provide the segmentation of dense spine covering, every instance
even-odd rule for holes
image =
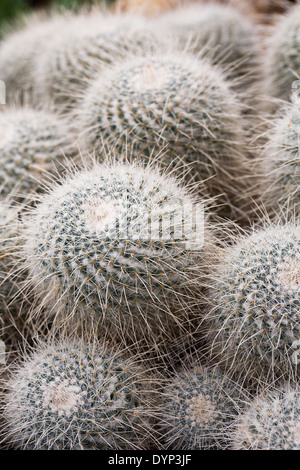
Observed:
[[[84,144],[89,148],[99,150],[105,142],[121,151],[126,147],[126,152],[136,158],[148,160],[157,155],[160,163],[167,166],[178,164],[178,159],[192,171],[195,179],[202,181],[213,196],[223,194],[222,201],[233,205],[241,191],[244,173],[246,147],[241,110],[242,106],[219,72],[212,67],[206,60],[198,60],[190,55],[171,51],[164,53],[159,53],[127,58],[97,76],[83,95],[75,115],[77,131],[82,133]]]
[[[202,53],[206,50],[213,63],[224,67],[231,86],[247,95],[252,90],[252,95],[258,92],[256,80],[261,79],[261,62],[257,35],[255,27],[246,17],[233,7],[215,4],[211,5],[187,4],[161,16],[157,21],[161,28],[171,32],[177,38],[182,46],[186,46],[196,54]]]
[[[141,366],[137,365],[135,357],[128,359],[104,345],[62,340],[53,344],[41,344],[29,357],[25,357],[21,363],[11,368],[10,378],[7,382],[5,395],[1,397],[4,401],[3,414],[5,421],[2,427],[2,436],[9,446],[22,449],[45,450],[84,450],[89,449],[102,450],[111,449],[116,450],[141,449],[146,448],[155,441],[153,423],[155,412],[154,402],[156,383],[152,375]]]
[[[4,81],[6,86],[7,102],[9,104],[14,103],[18,100],[23,99],[29,92],[31,97],[33,84],[32,73],[33,64],[36,56],[41,57],[48,42],[52,42],[55,31],[63,29],[65,24],[67,24],[71,14],[54,14],[32,14],[21,19],[18,24],[8,30],[0,44],[0,80]]]
[[[299,49],[300,51],[300,6],[297,5],[275,24],[273,33],[269,39],[268,50],[268,59],[266,62],[267,72],[268,90],[271,95],[277,98],[288,100],[291,94],[293,82],[299,78],[300,68]]]
[[[1,155],[0,168],[0,180],[1,186],[0,193],[2,197],[7,195],[13,190],[19,194],[19,198],[25,198],[34,191],[41,189],[41,182],[47,178],[52,173],[59,173],[63,171],[64,151],[69,152],[71,147],[68,142],[68,125],[63,119],[52,112],[47,110],[37,110],[25,107],[20,109],[6,108],[0,115],[0,151]]]
[[[79,93],[85,90],[90,80],[97,73],[101,74],[108,64],[114,63],[128,51],[149,48],[151,44],[159,42],[158,35],[142,17],[130,15],[114,15],[104,11],[100,12],[96,10],[91,13],[74,16],[70,21],[66,21],[64,28],[58,28],[52,41],[47,44],[43,56],[37,56],[33,64],[32,79],[35,84],[35,95],[43,100],[47,99],[57,105],[59,109],[66,111],[75,104]]]
[[[237,450],[300,450],[300,392],[298,386],[285,385],[283,388],[274,392],[264,393],[252,401],[246,410],[236,421],[236,429],[232,437],[232,442],[231,447]]]
[[[260,187],[260,191],[263,195],[263,201],[270,215],[277,208],[278,212],[278,205],[288,210],[293,214],[299,214],[300,194],[299,149],[300,117],[300,111],[298,103],[294,103],[281,110],[281,117],[271,122],[268,140],[263,150],[259,165],[262,181]]]
[[[100,320],[101,329],[107,327],[133,342],[142,340],[140,348],[162,344],[162,349],[168,349],[196,314],[194,297],[200,295],[201,279],[205,274],[207,262],[206,258],[213,245],[212,238],[204,239],[204,219],[201,205],[171,177],[162,175],[153,168],[144,168],[133,165],[118,163],[110,165],[95,165],[92,169],[68,178],[64,184],[53,189],[44,197],[25,223],[24,266],[29,269],[29,275],[35,291],[41,295],[41,302],[51,308],[47,314],[59,318],[61,309],[64,322],[73,316],[75,320],[90,321],[95,316]]]
[[[229,371],[250,379],[272,380],[276,375],[285,376],[298,371],[292,360],[294,342],[300,339],[299,304],[300,264],[300,229],[298,225],[290,223],[285,225],[275,225],[255,231],[252,235],[242,237],[226,249],[212,275],[210,294],[211,307],[206,317],[208,324],[208,340],[213,354]]]
[[[170,381],[164,392],[164,400],[162,404],[162,415],[160,419],[160,426],[166,448],[186,450],[207,450],[216,449],[220,450],[228,448],[229,439],[233,421],[236,417],[243,403],[243,391],[239,386],[223,375],[217,370],[210,370],[197,366],[176,374]]]

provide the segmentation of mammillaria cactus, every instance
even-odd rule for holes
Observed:
[[[26,16],[19,21],[19,25],[8,29],[0,44],[0,79],[6,83],[7,103],[13,103],[21,98],[24,91],[27,93],[32,91],[33,84],[32,77],[32,68],[35,55],[41,55],[47,42],[53,40],[53,33],[66,25],[72,14],[59,15],[54,13],[50,15],[42,14],[35,14]]]
[[[101,74],[107,65],[113,62],[128,50],[137,50],[140,46],[142,51],[147,45],[158,41],[158,36],[152,28],[150,33],[150,27],[143,18],[125,14],[113,15],[108,12],[95,10],[91,13],[74,16],[71,20],[66,23],[64,28],[58,28],[54,39],[48,43],[42,56],[35,56],[32,72],[32,79],[35,84],[35,95],[43,100],[54,101],[62,110],[66,110],[75,103],[79,92],[87,87],[89,80],[96,72]]]
[[[180,8],[175,9],[159,18],[158,23],[161,27],[172,32],[178,38],[183,46],[189,45],[189,49],[198,55],[205,47],[213,63],[219,65],[223,65],[227,71],[228,78],[232,81],[231,86],[244,92],[245,96],[249,93],[251,87],[253,87],[252,94],[257,93],[257,85],[255,91],[255,80],[261,77],[260,66],[260,58],[258,42],[254,25],[234,7],[215,4],[206,5],[194,3],[184,5]]]
[[[128,58],[107,69],[92,81],[75,113],[77,130],[82,133],[85,144],[92,149],[100,149],[105,142],[122,151],[125,146],[128,154],[147,160],[159,154],[159,163],[171,166],[178,155],[188,165],[195,179],[201,181],[206,180],[206,186],[214,196],[223,193],[225,202],[231,204],[240,191],[241,177],[244,173],[245,145],[241,105],[221,75],[206,60],[198,60],[191,56],[176,52],[168,52]]]
[[[198,294],[201,286],[200,279],[206,269],[206,257],[213,243],[209,236],[202,248],[204,225],[201,205],[171,177],[163,176],[153,169],[120,163],[109,165],[96,165],[91,169],[69,178],[63,185],[55,187],[43,198],[25,224],[24,265],[28,268],[35,291],[41,294],[41,302],[48,306],[47,315],[59,318],[61,312],[63,323],[72,319],[89,322],[96,314],[102,329],[106,326],[132,342],[142,340],[141,348],[162,343],[162,349],[168,349],[193,316],[193,295]]]
[[[175,375],[170,382],[169,386],[164,391],[163,411],[160,420],[160,425],[167,447],[173,449],[193,450],[206,449],[227,449],[232,424],[242,405],[243,393],[241,388],[236,384],[216,370],[211,370],[196,366]]]
[[[30,304],[28,298],[21,294],[17,297],[18,290],[20,286],[20,282],[24,280],[24,273],[19,273],[17,269],[17,260],[12,254],[16,244],[20,224],[19,215],[24,208],[22,205],[11,205],[10,196],[0,201],[0,341],[5,341],[6,345],[14,350],[17,348],[17,341],[23,338],[25,331],[25,312],[27,312]]]
[[[274,392],[262,394],[257,398],[253,400],[246,411],[237,419],[236,424],[237,428],[232,439],[232,447],[236,450],[300,450],[300,392],[298,386],[294,387],[289,385]]]
[[[269,134],[268,142],[265,146],[260,165],[263,179],[260,190],[263,194],[264,203],[268,210],[269,215],[274,208],[276,211],[277,202],[283,207],[287,207],[294,214],[299,214],[300,194],[300,183],[299,160],[300,149],[299,144],[300,122],[300,109],[297,103],[291,105],[287,105],[285,109],[281,110],[281,117],[276,120],[273,120]]]
[[[261,376],[265,381],[271,380],[278,375],[286,375],[297,372],[297,367],[292,360],[294,342],[300,338],[299,304],[300,256],[300,226],[291,223],[284,225],[274,225],[255,231],[252,235],[242,237],[233,245],[227,248],[212,276],[210,295],[212,306],[207,316],[209,330],[208,335],[213,354],[231,372],[240,374],[247,379],[256,380]]]
[[[7,391],[4,397],[4,414],[5,422],[2,429],[3,438],[11,445],[17,448],[41,450],[79,449],[95,449],[99,450],[112,449],[146,449],[154,439],[154,432],[152,422],[155,411],[153,399],[156,395],[155,391],[156,383],[151,374],[138,365],[135,358],[128,359],[104,346],[66,340],[62,340],[53,344],[42,344],[11,371],[11,377],[7,384]]]
[[[24,194],[24,197],[36,190],[40,189],[40,184],[50,173],[61,172],[63,169],[64,156],[63,151],[69,149],[68,142],[66,135],[68,131],[68,126],[66,122],[51,111],[45,110],[35,110],[28,107],[17,109],[7,108],[4,112],[0,113],[0,150],[1,154],[0,169],[0,182],[2,186],[0,192],[2,196],[6,195],[13,190],[19,193],[20,199]]]
[[[281,99],[288,100],[291,93],[293,82],[299,78],[300,68],[299,49],[300,51],[300,6],[296,4],[295,8],[291,8],[287,15],[280,19],[274,27],[274,31],[269,41],[269,50],[268,59],[266,63],[267,71],[269,93],[273,96]]]

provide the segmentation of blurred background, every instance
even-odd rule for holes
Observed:
[[[0,0],[0,29],[7,22],[11,22],[20,14],[27,13],[33,10],[44,9],[50,8],[54,6],[58,7],[78,9],[84,5],[105,4],[110,5],[114,4],[122,11],[128,10],[135,11],[139,9],[147,14],[157,13],[173,7],[180,3],[187,1],[201,1],[205,3],[213,0]],[[282,13],[288,9],[292,5],[298,2],[296,0],[214,0],[220,3],[229,3],[240,8],[246,13],[250,15],[254,14],[263,15],[266,22],[275,14]]]

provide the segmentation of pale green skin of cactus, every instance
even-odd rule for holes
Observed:
[[[270,135],[269,141],[265,150],[265,155],[262,160],[263,172],[268,178],[268,185],[264,180],[263,187],[265,205],[269,208],[269,212],[276,207],[277,203],[282,206],[286,206],[298,215],[300,208],[300,176],[299,153],[300,113],[297,105],[288,108],[283,117],[275,123]]]
[[[300,393],[298,389],[285,389],[275,393],[255,399],[246,412],[238,419],[238,430],[233,441],[234,448],[237,450],[300,450]]]
[[[66,138],[65,134],[66,130],[65,124],[54,114],[47,112],[25,109],[17,111],[9,111],[5,112],[0,115],[0,150],[1,154],[0,173],[1,195],[5,196],[15,190],[18,199],[22,199],[22,193],[25,196],[40,188],[40,183],[47,174],[61,172],[63,169],[62,162],[64,161],[63,148],[66,143]]]
[[[143,448],[149,438],[150,431],[149,406],[147,402],[150,396],[146,381],[137,367],[130,365],[130,361],[117,357],[105,348],[97,350],[61,342],[55,347],[46,347],[44,351],[35,353],[31,359],[25,361],[11,377],[5,410],[6,424],[5,431],[15,446],[23,449],[50,450],[90,449],[107,450]]]
[[[164,331],[170,331],[176,324],[169,312],[170,305],[180,307],[180,316],[182,324],[187,314],[182,307],[192,296],[191,292],[186,293],[192,283],[201,254],[188,246],[180,239],[172,238],[172,226],[157,232],[153,231],[153,236],[149,241],[147,234],[150,218],[155,227],[165,217],[173,217],[176,225],[181,214],[181,204],[192,201],[185,194],[174,186],[169,187],[169,180],[149,170],[121,166],[119,170],[110,169],[102,171],[101,166],[87,174],[79,175],[51,194],[39,205],[28,229],[28,241],[25,249],[26,257],[30,258],[30,273],[39,280],[37,288],[43,296],[52,289],[56,313],[58,299],[74,313],[83,306],[80,316],[88,320],[92,314],[117,328],[121,328],[124,334],[133,331],[133,337],[153,335],[158,342]],[[112,219],[107,223],[106,210]],[[192,240],[194,227],[190,226]],[[116,214],[121,222],[120,226]]]
[[[254,378],[258,375],[264,375],[266,379],[278,374],[287,374],[295,369],[290,358],[293,352],[292,345],[300,336],[299,310],[300,306],[300,232],[299,227],[292,225],[270,227],[251,236],[243,238],[233,247],[229,247],[214,276],[214,287],[211,291],[211,300],[215,306],[208,316],[210,330],[209,334],[212,350],[220,353],[220,360],[226,363],[226,366],[240,374]]]
[[[288,100],[291,94],[293,82],[299,79],[300,71],[300,61],[299,57],[300,45],[300,8],[298,6],[290,11],[289,15],[281,20],[277,25],[273,35],[270,39],[269,48],[269,55],[267,65],[267,71],[269,79],[269,87],[271,95],[277,98]]]
[[[244,161],[243,150],[243,131],[241,122],[240,105],[222,77],[207,62],[197,61],[192,57],[183,57],[170,54],[163,57],[159,55],[132,59],[120,66],[116,66],[105,75],[94,80],[84,96],[78,110],[78,119],[87,146],[93,149],[102,148],[103,142],[113,146],[120,151],[124,148],[134,157],[148,161],[154,155],[159,155],[159,163],[163,165],[189,164],[194,178],[202,181],[214,176],[206,182],[206,186],[213,195],[226,193],[229,200],[236,192],[237,181],[242,172],[241,168]]]
[[[168,448],[188,450],[213,449],[225,449],[228,445],[228,434],[233,421],[236,417],[239,409],[242,404],[242,394],[241,389],[227,378],[218,373],[205,370],[197,367],[174,377],[172,385],[165,390],[165,399],[163,405],[163,413],[162,426]]]

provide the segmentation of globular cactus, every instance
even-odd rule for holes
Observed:
[[[222,374],[217,370],[211,370],[196,366],[175,375],[170,381],[169,385],[164,391],[164,398],[160,420],[160,429],[163,436],[164,444],[168,448],[186,450],[202,450],[216,449],[221,450],[227,448],[233,421],[236,417],[243,403],[244,393],[240,387]]]
[[[207,262],[206,257],[213,249],[212,238],[207,237],[203,247],[204,223],[201,205],[171,177],[163,176],[154,169],[121,163],[109,165],[96,165],[91,169],[68,178],[63,185],[55,187],[40,202],[29,218],[25,221],[23,258],[34,290],[41,298],[39,309],[43,305],[48,307],[46,315],[71,324],[71,320],[89,322],[94,318],[99,319],[100,327],[120,334],[121,339],[131,342],[141,341],[141,348],[153,346],[167,350],[195,316],[195,297],[201,289],[201,276],[205,275]]]
[[[300,391],[298,386],[287,385],[279,390],[262,394],[251,402],[246,411],[235,421],[236,429],[232,437],[232,442],[231,447],[235,450],[300,450]]]
[[[68,131],[68,124],[61,118],[51,111],[45,110],[35,110],[28,107],[18,109],[8,108],[0,114],[0,151],[1,155],[0,168],[0,182],[2,186],[0,190],[2,197],[7,195],[13,190],[21,199],[36,190],[41,189],[41,183],[52,173],[63,172],[64,151],[71,153],[67,135]]]
[[[264,147],[259,166],[259,171],[261,175],[260,193],[263,194],[263,202],[270,215],[275,211],[279,209],[278,205],[289,209],[292,214],[299,214],[300,194],[299,147],[300,119],[300,111],[299,106],[295,103],[281,110],[281,117],[272,121],[267,142]]]
[[[151,373],[138,364],[135,357],[128,359],[110,349],[105,345],[67,340],[60,340],[59,342],[40,344],[32,354],[24,357],[22,362],[9,368],[10,378],[6,384],[6,392],[2,398],[4,402],[3,416],[5,420],[2,426],[2,437],[8,446],[21,449],[46,450],[73,450],[140,449],[147,448],[155,439],[152,425],[155,408],[154,402],[156,383]]]
[[[0,79],[6,83],[7,104],[13,103],[17,100],[23,99],[23,94],[27,95],[32,92],[33,83],[32,76],[32,69],[35,55],[40,56],[44,53],[44,47],[48,42],[53,40],[53,34],[63,26],[71,16],[71,14],[32,14],[20,19],[18,24],[8,28],[0,44]]]
[[[300,43],[300,6],[296,5],[295,7],[290,9],[290,11],[275,24],[273,33],[269,39],[268,50],[268,58],[266,62],[266,73],[268,84],[268,90],[271,95],[277,98],[288,100],[291,94],[293,82],[299,79],[300,71],[300,61],[299,57]]]
[[[124,59],[94,78],[89,87],[83,95],[74,118],[77,133],[82,133],[85,145],[92,150],[102,148],[103,142],[113,146],[121,152],[126,145],[128,154],[147,161],[155,156],[162,165],[171,166],[178,155],[193,173],[193,177],[199,181],[206,180],[206,186],[212,196],[223,194],[222,202],[232,204],[241,192],[242,176],[244,176],[245,152],[246,145],[241,114],[241,104],[230,89],[218,70],[213,68],[208,62],[179,52],[156,53]]]
[[[75,104],[79,93],[87,87],[89,80],[96,72],[101,74],[107,65],[114,62],[128,50],[144,49],[143,44],[159,42],[158,36],[143,18],[130,15],[114,15],[104,10],[100,13],[96,10],[88,14],[82,14],[75,16],[62,27],[57,28],[55,38],[46,45],[44,54],[35,57],[32,70],[32,79],[35,84],[35,95],[37,99],[53,101],[61,110],[66,111]]]
[[[225,250],[211,276],[209,296],[211,306],[206,316],[208,330],[207,335],[213,358],[219,360],[229,373],[241,375],[243,380],[256,382],[260,377],[265,381],[271,381],[278,376],[286,376],[297,373],[297,367],[293,362],[293,345],[300,337],[299,307],[300,277],[300,228],[298,224],[288,223],[284,225],[275,224],[263,229],[256,230],[252,235],[241,237]]]
[[[197,54],[206,49],[212,62],[225,68],[231,87],[243,92],[245,96],[251,92],[253,98],[255,93],[261,92],[256,81],[261,78],[261,68],[260,49],[254,24],[245,16],[235,8],[218,4],[208,5],[189,3],[162,15],[158,20],[159,27],[172,33],[183,47],[189,45],[190,50]]]
[[[24,272],[20,273],[17,268],[19,262],[13,254],[14,249],[17,243],[20,224],[19,216],[24,209],[24,205],[12,205],[10,196],[0,201],[0,341],[4,341],[8,349],[17,350],[17,342],[30,337],[25,320],[25,316],[30,307],[30,303],[29,298],[19,291],[20,285],[24,280]]]

